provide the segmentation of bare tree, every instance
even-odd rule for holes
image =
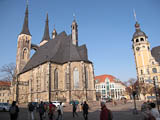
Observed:
[[[15,73],[16,65],[14,63],[11,63],[4,65],[1,67],[0,68],[0,72],[3,73],[1,77],[2,77],[0,80],[3,81],[10,81],[15,80],[16,72]]]

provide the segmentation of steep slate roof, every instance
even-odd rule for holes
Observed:
[[[48,61],[59,64],[63,64],[67,62],[78,61],[83,61],[92,63],[92,62],[88,60],[87,50],[86,45],[78,46],[73,45],[72,42],[71,35],[67,36],[65,32],[62,32],[53,39],[48,41],[47,43],[38,48],[38,49],[28,62],[20,74],[29,70],[35,67]]]
[[[29,31],[28,22],[28,4],[26,8],[25,15],[24,22],[22,30],[20,34],[24,34],[31,35]]]
[[[160,46],[158,46],[153,48],[152,47],[151,53],[152,55],[159,64],[160,64]]]

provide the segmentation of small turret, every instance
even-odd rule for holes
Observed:
[[[72,30],[72,44],[73,44],[77,46],[78,46],[78,26],[75,19],[74,19],[71,26]]]
[[[55,26],[54,24],[54,29],[52,33],[52,39],[54,39],[56,37],[57,33],[55,27]]]

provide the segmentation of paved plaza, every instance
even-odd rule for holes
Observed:
[[[114,118],[113,120],[140,120],[141,113],[140,112],[136,115],[134,115],[132,111],[133,111],[134,105],[132,101],[130,101],[126,104],[121,103],[123,102],[116,102],[119,103],[115,106],[112,105],[112,103],[107,103],[107,107],[112,110]],[[90,108],[88,118],[88,120],[99,120],[100,109],[100,105],[99,102],[91,102],[93,103],[89,103]],[[66,107],[64,107],[64,112],[63,119],[66,120],[84,120],[83,117],[82,113],[78,107],[78,113],[79,117],[72,118],[72,106],[67,104],[66,103]],[[29,120],[28,118],[28,114],[27,110],[25,106],[20,106],[20,111],[18,120]],[[7,112],[0,112],[0,120],[9,120],[9,113]],[[138,101],[136,101],[138,110],[140,110],[140,105],[141,107],[142,102]],[[39,117],[39,115],[36,111],[35,114],[36,120],[40,120]],[[44,120],[48,120],[48,116],[47,118]],[[56,115],[57,117],[57,112]]]

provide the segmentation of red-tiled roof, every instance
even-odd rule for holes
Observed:
[[[106,77],[107,78],[111,81],[109,82],[115,82],[115,78],[116,79],[114,76],[105,74],[106,75],[95,76],[94,80],[97,80],[98,78],[98,83],[105,82]]]
[[[11,82],[5,81],[0,81],[0,86],[11,86]]]

